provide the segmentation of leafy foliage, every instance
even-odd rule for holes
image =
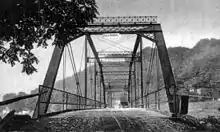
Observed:
[[[32,51],[35,47],[47,47],[48,45],[47,40],[54,38],[53,44],[63,46],[72,40],[76,35],[80,33],[79,27],[86,27],[87,23],[93,20],[96,16],[98,14],[96,5],[95,0],[75,0],[71,1],[61,0],[40,0],[42,6],[39,6],[31,1],[29,5],[26,5],[21,3],[13,5],[11,9],[7,10],[0,10],[0,61],[11,64],[12,67],[17,63],[23,64],[23,72],[30,74],[37,71],[34,65],[38,63],[39,61]],[[19,16],[17,18],[14,16]]]

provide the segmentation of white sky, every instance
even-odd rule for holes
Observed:
[[[168,47],[182,46],[192,48],[196,43],[198,41],[203,38],[211,38],[209,37],[219,38],[220,34],[220,0],[97,0],[99,11],[102,16],[116,16],[151,15],[155,15],[159,17],[159,20],[162,25],[163,31],[165,38],[166,43]],[[39,71],[30,76],[21,73],[22,68],[21,65],[17,65],[13,68],[9,65],[0,62],[0,74],[1,72],[0,80],[1,86],[0,93],[0,97],[4,94],[10,92],[18,92],[20,91],[29,92],[35,88],[37,88],[39,84],[42,84],[49,62],[54,47],[50,46],[46,49],[42,49],[40,48],[35,50],[36,55],[39,57],[40,62],[37,67]],[[78,68],[80,67],[80,63],[81,57],[84,41],[84,37],[82,37],[73,42],[72,43],[74,54]],[[93,37],[98,50],[99,49],[108,48],[109,45],[99,41],[97,37]],[[122,44],[128,47],[133,47],[134,41],[135,38],[131,38],[130,41],[125,41]],[[69,61],[68,63],[69,71],[67,76],[71,76],[73,72],[71,71]],[[60,70],[58,74],[58,79],[62,79],[62,70]],[[150,43],[144,41],[145,45]],[[121,40],[126,40],[126,37]]]

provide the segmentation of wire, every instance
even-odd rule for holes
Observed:
[[[82,96],[81,91],[79,80],[78,74],[76,68],[75,61],[72,49],[72,47],[69,43],[68,48],[68,50],[71,62],[72,67],[74,74],[77,88],[77,92],[80,96],[81,94]]]
[[[77,90],[79,91],[77,91],[78,93],[78,94],[82,95],[80,85],[78,73],[77,71],[75,62],[73,53],[71,44],[70,47],[71,51],[70,49],[72,56],[72,58],[75,70],[75,76],[77,80],[78,88]]]
[[[111,43],[110,45],[112,45],[117,47],[118,46],[120,48],[124,48],[124,50],[133,50],[127,47],[112,41],[104,38],[102,39]]]
[[[82,66],[83,58],[85,50],[85,44],[83,47],[80,63],[79,72],[80,73],[79,75],[81,78],[82,70]]]
[[[122,47],[121,45],[119,46],[119,45],[116,45],[116,44],[111,44],[107,42],[109,40],[98,38],[98,40],[103,41],[103,42],[107,42],[107,44],[112,45],[112,46],[116,47],[124,51],[127,51],[128,48],[127,49],[125,47]],[[130,48],[129,50],[131,50]],[[121,46],[121,47],[120,46]]]
[[[66,90],[65,86],[66,88],[65,84],[66,72],[66,50],[64,47],[63,56],[63,91],[67,91]],[[64,104],[65,100],[65,93],[63,93],[63,111],[65,108],[65,102]]]
[[[150,81],[150,78],[152,70],[153,62],[155,54],[155,44],[154,46],[152,42],[151,54],[150,57],[150,61],[148,66],[147,77],[147,83],[151,82]],[[148,90],[146,90],[145,88],[145,95],[147,91],[149,91],[149,87],[147,88]]]
[[[104,38],[102,39],[106,39],[104,40],[108,41],[115,44],[116,45],[120,46],[129,50],[133,50],[130,48],[120,44],[108,39]],[[131,38],[130,36],[127,40],[127,41],[135,37],[133,35]]]

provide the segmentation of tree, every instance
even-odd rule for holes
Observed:
[[[10,64],[13,66],[17,63],[19,63],[23,65],[22,73],[23,72],[30,74],[37,71],[34,65],[39,63],[39,61],[32,51],[36,47],[47,47],[48,45],[47,40],[54,38],[53,45],[65,46],[69,42],[74,38],[74,36],[80,33],[79,27],[85,27],[89,21],[93,21],[93,17],[94,19],[98,13],[96,4],[94,0],[74,0],[70,1],[64,0],[41,0],[36,4],[35,0],[21,0],[15,1],[10,0],[5,2],[7,0],[0,0],[0,5],[9,5],[4,10],[0,10],[0,61]],[[37,8],[39,4],[41,5],[40,8]],[[29,1],[29,3],[26,2]]]

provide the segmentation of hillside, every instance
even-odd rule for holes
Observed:
[[[178,72],[176,74],[178,78],[181,78],[185,80],[185,84],[190,85],[194,85],[199,83],[203,85],[209,86],[210,85],[216,85],[216,87],[219,87],[219,81],[220,69],[219,71],[220,65],[220,40],[214,39],[203,39],[198,42],[194,48],[190,50],[187,54],[188,54],[179,68]]]

